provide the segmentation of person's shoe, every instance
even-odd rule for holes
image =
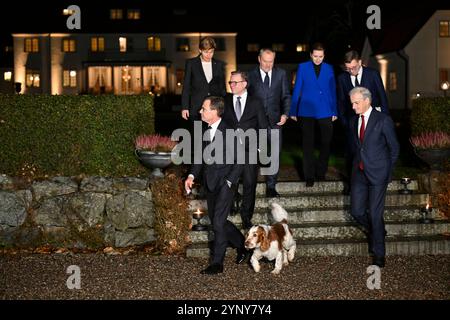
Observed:
[[[306,187],[313,187],[314,185],[314,180],[306,180]]]
[[[237,252],[236,260],[236,264],[240,264],[245,261],[247,257],[249,252],[245,249],[238,249]]]
[[[211,264],[205,269],[201,271],[201,274],[205,274],[212,275],[220,273],[224,272],[223,271],[223,265],[219,264]]]
[[[275,190],[277,189],[272,188],[268,188],[266,191],[266,197],[280,197],[280,194]]]
[[[376,265],[380,268],[383,268],[385,265],[385,257],[381,257],[375,256],[372,258],[372,265]]]

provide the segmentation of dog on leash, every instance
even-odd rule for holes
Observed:
[[[271,203],[271,211],[274,221],[273,225],[256,225],[250,228],[246,236],[245,245],[246,249],[254,249],[250,262],[255,272],[260,272],[260,267],[259,260],[264,257],[270,261],[275,260],[275,267],[271,273],[274,274],[279,274],[283,266],[287,266],[289,262],[293,261],[296,249],[296,243],[287,222],[288,215],[285,209],[276,203]]]

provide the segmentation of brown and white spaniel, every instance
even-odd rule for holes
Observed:
[[[246,249],[254,249],[250,262],[255,272],[260,272],[260,267],[259,260],[264,257],[271,261],[275,259],[275,269],[270,273],[279,274],[283,265],[287,266],[289,262],[293,261],[296,249],[296,244],[291,231],[287,223],[287,214],[286,210],[276,203],[272,203],[272,213],[275,223],[271,225],[255,225],[249,230],[246,236],[245,245]]]

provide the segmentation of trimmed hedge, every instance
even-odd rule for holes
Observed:
[[[146,172],[134,156],[134,139],[137,135],[154,133],[154,119],[153,100],[151,96],[116,96],[112,95],[96,96],[83,95],[77,96],[49,95],[0,95],[0,173],[11,175],[25,175],[24,170],[35,176],[56,175],[72,176],[81,174],[111,176],[139,175]]]
[[[441,131],[450,134],[450,98],[444,97],[438,97],[434,98],[420,98],[413,101],[411,116],[411,126],[412,136],[417,136],[423,133]]]

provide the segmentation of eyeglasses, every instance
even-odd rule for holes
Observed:
[[[245,82],[245,80],[241,80],[243,81],[230,81],[227,83],[231,86],[232,85],[237,85],[238,83]]]

